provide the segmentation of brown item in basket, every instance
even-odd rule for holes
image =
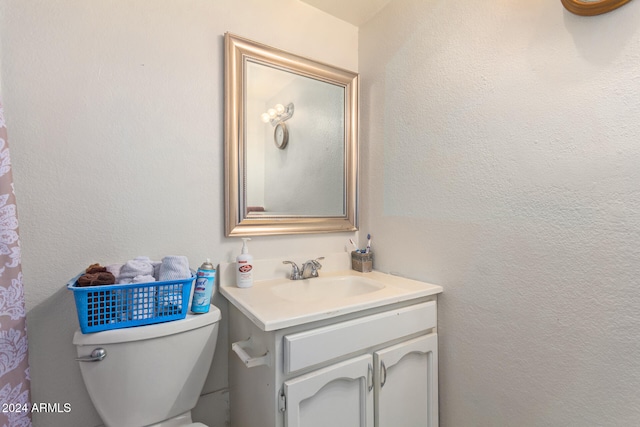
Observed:
[[[107,268],[102,266],[98,263],[96,263],[91,265],[85,270],[86,275],[87,274],[91,274],[107,272]]]
[[[115,277],[112,273],[108,272],[101,272],[99,273],[85,274],[79,277],[76,284],[80,287],[92,286],[109,285],[115,284]]]

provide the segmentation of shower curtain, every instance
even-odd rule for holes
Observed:
[[[26,318],[23,288],[18,227],[15,196],[13,192],[13,183],[3,106],[0,102],[0,406],[0,427],[31,427],[30,406],[30,382],[27,351]]]

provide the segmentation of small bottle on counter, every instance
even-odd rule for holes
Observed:
[[[210,259],[207,259],[200,267],[197,272],[194,293],[193,291],[193,296],[191,310],[194,313],[207,313],[210,307],[211,299],[215,285],[215,275],[216,271],[214,266],[211,263]]]
[[[237,256],[236,261],[236,283],[237,287],[242,288],[247,288],[253,286],[253,257],[248,252],[247,242],[251,238],[242,238],[243,244],[241,254]]]

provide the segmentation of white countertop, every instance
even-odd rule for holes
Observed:
[[[305,286],[305,282],[319,279],[307,279],[299,281],[291,281],[286,277],[290,268],[282,265],[282,260],[254,260],[254,271],[263,268],[262,272],[254,275],[254,285],[250,288],[239,288],[235,286],[235,263],[224,263],[219,266],[220,291],[228,300],[264,331],[271,331],[306,323],[331,318],[350,313],[441,293],[444,289],[440,286],[375,271],[367,273],[361,273],[350,269],[350,254],[342,253],[327,257],[319,274],[322,281],[312,283],[321,285],[331,278],[346,279],[362,278],[378,284],[380,288],[370,292],[339,298],[331,298],[309,301],[293,301],[285,297],[277,290],[284,284],[291,286]]]

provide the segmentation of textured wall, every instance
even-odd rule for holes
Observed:
[[[442,285],[446,289],[439,301],[441,421],[442,427],[499,426],[635,426],[640,418],[640,278],[640,121],[640,3],[633,2],[610,14],[592,18],[577,17],[564,10],[559,0],[505,2],[396,0],[360,29],[359,63],[362,77],[362,160],[365,179],[362,195],[364,217],[362,231],[373,233],[377,268]]]
[[[87,427],[100,423],[84,390],[71,341],[77,322],[71,293],[63,288],[67,280],[92,262],[110,263],[145,254],[157,260],[167,254],[187,255],[195,269],[207,256],[216,262],[233,260],[240,250],[239,239],[225,239],[223,215],[223,34],[227,31],[345,68],[357,70],[357,28],[296,0],[269,2],[254,0],[138,0],[132,1],[28,0],[22,1],[0,0],[1,83],[11,146],[20,225],[34,401],[70,403],[73,411],[68,414],[35,414],[35,427]],[[255,257],[317,256],[342,250],[353,232],[326,235],[254,238],[250,250]],[[216,359],[204,391],[214,395],[197,409],[198,418],[218,427],[226,417],[226,338],[223,326]]]

